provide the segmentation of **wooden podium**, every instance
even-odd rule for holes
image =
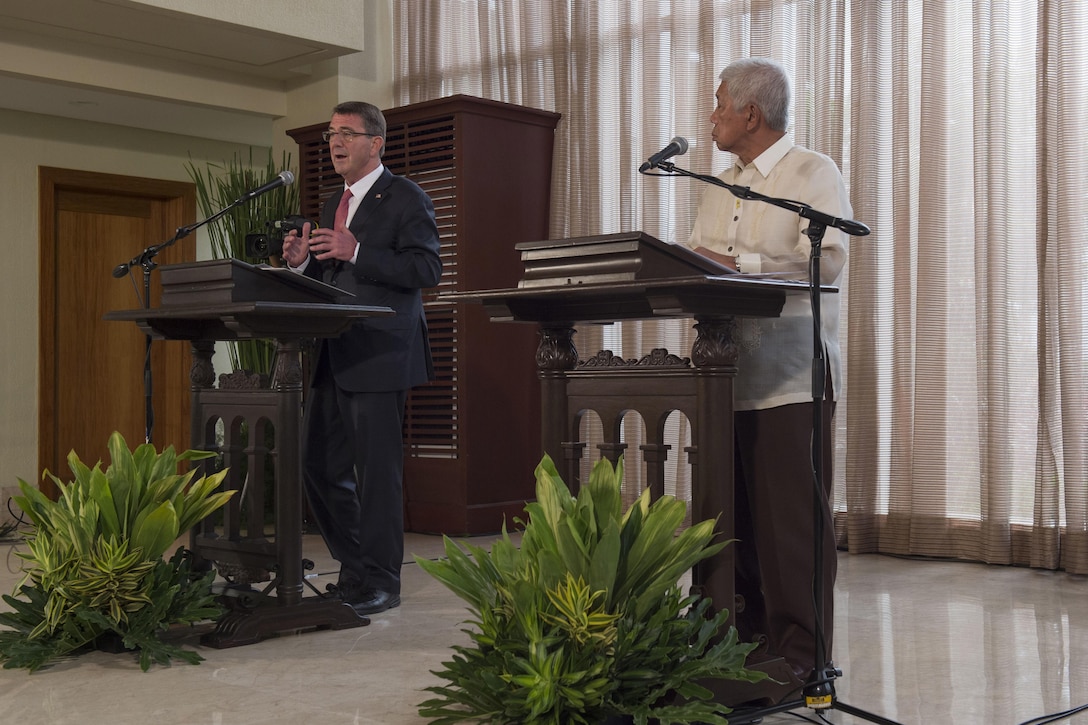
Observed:
[[[223,589],[230,610],[203,639],[204,644],[222,648],[252,643],[272,634],[290,630],[356,627],[370,623],[349,605],[320,593],[305,580],[303,570],[313,565],[302,558],[302,500],[300,443],[303,379],[300,348],[302,339],[337,336],[357,319],[395,314],[390,308],[351,305],[339,289],[280,268],[254,266],[235,259],[162,266],[162,296],[159,308],[110,312],[107,320],[132,321],[153,338],[189,340],[193,348],[190,376],[192,449],[215,451],[221,455],[202,462],[208,473],[220,466],[230,467],[224,487],[238,492],[222,510],[199,524],[191,533],[190,548],[200,566],[214,565],[230,584]],[[276,363],[271,382],[242,372],[220,375],[217,389],[212,359],[215,340],[240,340],[255,338],[276,339]],[[274,528],[265,527],[265,477],[273,477]],[[315,595],[303,597],[307,585]],[[253,583],[270,582],[261,590]]]
[[[738,348],[733,336],[735,317],[774,317],[780,314],[788,293],[808,293],[807,282],[744,277],[686,248],[664,243],[641,232],[517,244],[526,270],[518,288],[449,294],[445,298],[484,305],[492,321],[536,322],[541,335],[535,359],[542,386],[542,444],[569,485],[577,482],[585,444],[579,440],[579,423],[586,410],[599,413],[606,441],[600,446],[601,455],[615,462],[627,446],[619,441],[623,414],[636,411],[645,422],[646,442],[639,450],[652,496],[664,494],[664,466],[669,452],[664,440],[664,424],[671,411],[681,411],[692,424],[692,446],[686,450],[692,474],[692,520],[718,519],[719,541],[735,537],[732,512],[734,476],[733,380],[737,371]],[[658,349],[638,358],[622,359],[607,351],[581,361],[573,339],[575,324],[694,317],[697,337],[687,358]],[[700,563],[693,572],[693,583],[712,599],[716,608],[736,612],[733,549],[728,545],[718,554]],[[759,666],[777,680],[788,678],[789,669],[780,658]]]

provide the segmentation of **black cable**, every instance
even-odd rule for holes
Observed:
[[[822,712],[814,711],[815,718],[795,712],[789,711],[784,713],[785,715],[789,715],[805,722],[816,723],[819,725],[822,723],[828,725],[834,725],[831,721],[826,718]]]
[[[4,541],[8,536],[13,534],[22,526],[28,526],[29,522],[24,519],[22,511],[16,511],[12,506],[14,501],[12,497],[9,497],[6,502],[6,508],[12,519],[12,523],[8,524],[4,523],[0,524],[0,541]]]
[[[1082,712],[1088,711],[1088,703],[1075,708],[1052,714],[1040,716],[1023,722],[1019,725],[1043,725],[1060,721],[1071,717]]]
[[[17,525],[30,525],[23,517],[23,511],[16,512],[12,507],[14,501],[13,497],[9,497],[6,503],[6,507],[12,518],[16,521]]]

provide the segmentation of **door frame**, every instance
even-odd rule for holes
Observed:
[[[57,257],[56,248],[57,193],[62,190],[103,193],[146,198],[161,203],[162,216],[161,239],[170,239],[180,227],[192,223],[196,215],[196,192],[194,183],[40,166],[39,173],[39,311],[38,470],[42,471],[52,466],[57,454],[54,441],[57,367],[53,350],[53,341],[57,324],[56,293]],[[189,237],[178,242],[176,251],[170,252],[171,262],[195,261],[195,238]],[[188,365],[189,357],[186,351],[168,347],[164,357],[167,370]],[[50,479],[40,481],[41,490],[51,496],[57,495],[56,486]],[[189,414],[189,400],[187,396],[181,400],[185,415]]]

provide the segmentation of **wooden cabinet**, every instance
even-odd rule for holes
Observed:
[[[406,530],[457,535],[493,532],[523,513],[524,503],[535,496],[533,470],[542,457],[540,388],[534,358],[539,334],[535,325],[494,325],[480,305],[439,301],[438,293],[517,287],[523,271],[517,243],[548,239],[553,137],[559,114],[461,95],[385,110],[388,127],[384,163],[392,172],[412,178],[434,201],[442,245],[444,269],[440,287],[425,294],[425,305],[438,380],[411,391],[404,424]],[[325,122],[287,132],[299,145],[302,215],[315,219],[324,199],[342,185],[319,134],[329,126]]]

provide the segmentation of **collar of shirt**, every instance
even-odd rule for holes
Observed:
[[[356,211],[365,195],[369,192],[372,187],[384,170],[384,164],[379,164],[375,169],[353,184],[345,187],[352,192],[352,197],[349,202],[347,220],[349,224],[354,216]]]
[[[785,134],[773,144],[752,161],[751,165],[755,166],[762,176],[766,178],[774,167],[793,147],[793,139],[787,134]],[[738,158],[736,165],[739,171],[747,168],[740,164]]]

